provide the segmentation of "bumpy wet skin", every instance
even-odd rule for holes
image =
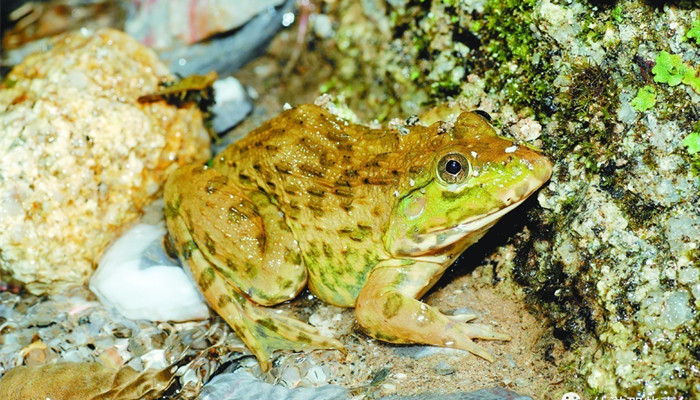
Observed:
[[[196,282],[214,309],[227,320],[267,369],[271,354],[275,349],[342,348],[339,342],[318,335],[314,327],[277,316],[273,317],[255,304],[270,306],[293,298],[307,284],[312,293],[324,301],[341,307],[355,307],[359,323],[370,336],[396,343],[424,343],[467,350],[490,360],[490,355],[471,342],[471,338],[507,340],[507,336],[446,317],[418,300],[437,280],[458,254],[478,240],[499,218],[536,190],[551,174],[551,163],[537,152],[499,137],[482,116],[464,112],[454,124],[436,123],[430,126],[415,125],[401,130],[374,130],[339,119],[320,107],[305,105],[282,113],[230,147],[214,159],[211,167],[187,166],[171,176],[165,188],[166,219],[181,260],[188,265]]]

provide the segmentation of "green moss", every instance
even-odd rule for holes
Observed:
[[[686,69],[683,78],[682,82],[690,86],[695,92],[700,94],[700,71],[698,71],[694,68],[690,66],[686,65]]]
[[[532,0],[519,1],[515,0],[498,1],[492,0],[485,5],[483,18],[472,24],[471,29],[480,36],[483,52],[488,56],[486,65],[479,65],[479,61],[475,61],[476,67],[484,67],[487,86],[499,89],[515,108],[533,107],[538,118],[545,119],[552,115],[551,98],[552,83],[556,75],[545,52],[539,47],[547,44],[543,37],[536,37],[530,28],[535,22],[534,17],[536,1]]]
[[[6,77],[3,82],[2,86],[7,89],[10,89],[16,85],[17,81],[14,79],[7,77]]]
[[[666,83],[671,86],[676,86],[682,83],[690,86],[696,93],[700,93],[700,71],[698,71],[692,66],[683,62],[681,56],[676,54],[671,54],[665,51],[661,51],[656,59],[656,64],[652,70],[654,74],[654,81],[662,83]]]
[[[687,147],[688,153],[692,155],[700,152],[700,132],[695,131],[688,135],[683,141],[683,145]]]
[[[621,5],[617,5],[611,12],[611,18],[615,21],[619,23],[620,22],[623,20],[622,11],[622,7]]]
[[[654,75],[654,82],[665,83],[671,86],[676,86],[681,83],[686,73],[686,67],[680,55],[671,54],[662,50],[656,58],[656,64],[651,71]]]
[[[651,85],[647,85],[639,90],[635,98],[631,102],[632,106],[639,111],[646,111],[654,107],[656,103],[656,89]]]
[[[700,45],[700,19],[699,19],[695,21],[694,21],[691,28],[686,34],[686,38],[695,40],[696,44]]]
[[[575,148],[577,153],[581,156],[587,169],[594,172],[598,167],[598,161],[602,156],[601,149],[611,150],[604,145],[614,139],[612,133],[616,120],[616,111],[619,105],[619,87],[606,63],[601,66],[583,63],[574,67],[569,79],[572,83],[567,92],[562,92],[557,99],[560,108],[557,113],[557,119],[569,121],[577,121],[579,128],[572,130],[568,130],[565,136],[555,143],[551,144],[546,143],[549,151],[564,157]]]

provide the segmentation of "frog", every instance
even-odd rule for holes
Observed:
[[[314,297],[335,306],[353,308],[357,324],[374,339],[397,344],[411,343],[462,349],[491,362],[495,358],[474,340],[508,341],[510,336],[473,322],[477,314],[449,315],[420,300],[462,252],[480,239],[494,224],[540,188],[551,176],[553,163],[536,149],[500,136],[483,113],[442,110],[386,128],[374,128],[350,122],[317,105],[304,104],[282,112],[218,154],[207,164],[183,165],[170,175],[164,187],[165,217],[172,245],[211,308],[227,322],[258,360],[263,371],[270,370],[273,353],[279,350],[306,351],[325,348],[347,352],[340,340],[322,335],[317,328],[276,310],[272,307],[293,299],[306,287]]]

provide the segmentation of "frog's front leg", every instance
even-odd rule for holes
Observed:
[[[492,362],[493,358],[487,351],[473,343],[471,339],[510,340],[509,336],[494,332],[487,328],[474,324],[465,324],[467,320],[473,319],[474,315],[453,317],[442,314],[439,310],[416,299],[424,294],[442,274],[444,267],[438,264],[419,261],[388,260],[377,266],[370,274],[357,299],[355,312],[357,320],[369,335],[381,340],[394,343],[418,343],[466,350]]]

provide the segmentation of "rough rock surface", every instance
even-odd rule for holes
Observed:
[[[0,88],[0,253],[1,278],[17,281],[36,294],[60,292],[67,285],[84,283],[105,246],[121,231],[122,227],[139,215],[140,209],[158,195],[166,175],[179,164],[206,159],[209,154],[209,139],[202,121],[202,114],[194,104],[179,108],[160,102],[141,104],[136,101],[140,96],[157,91],[160,83],[175,79],[154,53],[124,34],[113,30],[102,30],[95,33],[84,31],[60,36],[43,52],[29,56],[9,73]]]

